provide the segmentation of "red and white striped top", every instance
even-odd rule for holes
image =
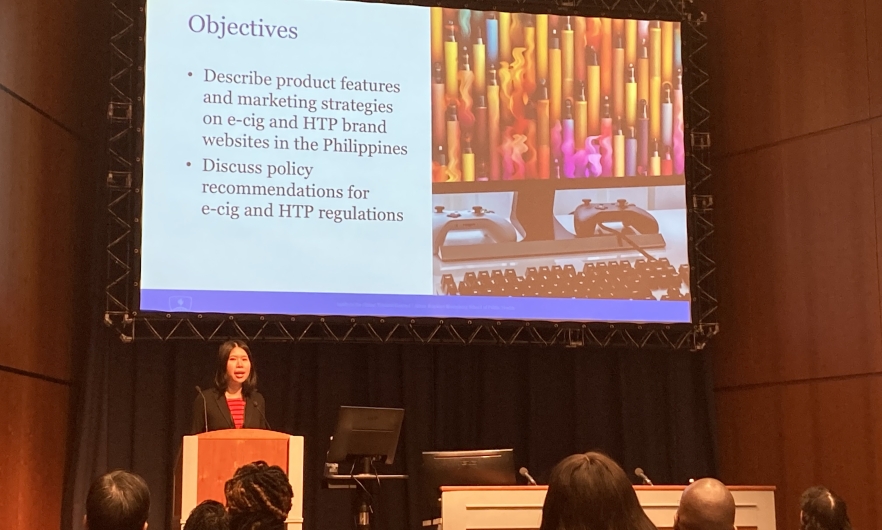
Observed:
[[[227,398],[227,402],[234,424],[235,428],[240,429],[242,428],[244,423],[245,401],[241,398]]]

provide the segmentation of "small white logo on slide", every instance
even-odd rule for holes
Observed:
[[[171,311],[190,311],[192,304],[192,297],[188,296],[173,296],[169,298],[169,306]]]

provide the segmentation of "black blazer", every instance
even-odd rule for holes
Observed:
[[[193,410],[191,434],[198,434],[204,432],[236,428],[226,401],[225,393],[213,388],[203,391],[205,408],[203,408],[203,396],[197,395],[193,404]],[[265,415],[265,403],[264,398],[258,391],[253,391],[245,400],[243,428],[256,429],[269,429]],[[205,420],[207,414],[207,427]]]

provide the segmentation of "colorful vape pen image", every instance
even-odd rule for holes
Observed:
[[[499,181],[512,179],[684,177],[686,166],[682,39],[680,22],[504,12],[431,7],[430,27],[432,179],[437,182]]]

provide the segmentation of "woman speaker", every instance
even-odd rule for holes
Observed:
[[[249,347],[243,340],[230,340],[221,345],[219,349],[214,380],[214,388],[204,391],[198,388],[199,394],[194,401],[191,434],[227,429],[270,429],[266,420],[264,398],[257,390],[257,377]]]

